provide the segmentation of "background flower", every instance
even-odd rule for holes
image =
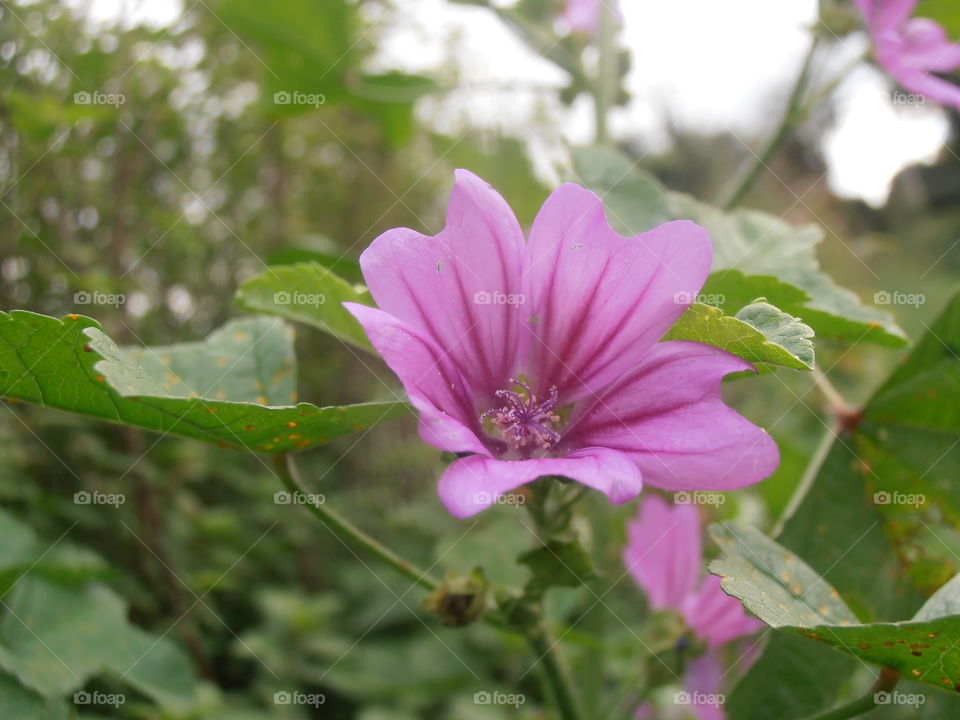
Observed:
[[[719,577],[702,575],[703,562],[701,530],[697,507],[692,504],[670,505],[657,495],[644,498],[637,517],[627,525],[628,541],[623,553],[624,564],[638,585],[645,591],[651,609],[675,609],[698,638],[706,642],[708,652],[688,663],[684,679],[686,691],[709,696],[719,694],[726,674],[719,649],[727,643],[755,632],[764,626],[762,622],[746,614],[740,602],[722,591]],[[694,703],[687,708],[702,720],[718,720],[724,716],[720,706],[708,703]]]
[[[960,68],[960,46],[949,39],[943,27],[931,19],[910,17],[917,4],[917,0],[855,0],[866,19],[877,62],[893,79],[907,90],[928,97],[933,101],[960,109],[960,87],[933,74],[952,72]]]
[[[563,21],[573,29],[594,36],[599,32],[600,14],[604,7],[604,2],[608,5],[615,20],[619,23],[623,20],[622,12],[620,8],[619,0],[567,0],[567,4],[562,17]]]

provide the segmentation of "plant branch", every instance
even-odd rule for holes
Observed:
[[[614,101],[615,87],[615,58],[613,40],[615,18],[612,9],[607,2],[599,2],[598,7],[598,57],[597,70],[592,89],[595,115],[595,141],[597,145],[606,145],[610,143],[608,115]]]
[[[338,537],[346,543],[358,546],[366,552],[426,589],[435,590],[441,585],[440,581],[413,563],[401,557],[336,512],[322,504],[305,503],[304,507]],[[542,665],[545,679],[553,695],[562,720],[582,720],[572,695],[571,686],[557,656],[555,643],[551,642],[545,630],[537,629],[522,632],[538,657],[537,662]],[[293,458],[288,453],[279,453],[275,459],[276,473],[284,487],[291,493],[309,494],[299,477]],[[488,624],[507,632],[520,632],[518,628],[512,627],[487,614],[484,618]]]
[[[825,431],[820,441],[787,505],[771,533],[771,537],[777,537],[782,531],[786,523],[794,514],[806,496],[824,462],[834,445],[839,428],[831,425]]]
[[[811,108],[802,109],[802,98],[809,84],[813,61],[820,43],[820,35],[815,35],[789,96],[784,112],[774,133],[759,154],[755,154],[753,158],[738,175],[738,182],[732,191],[719,203],[724,209],[728,210],[738,205],[750,190],[761,173],[767,166],[780,147],[807,114]]]
[[[433,590],[440,586],[440,582],[426,571],[400,556],[360,529],[338,513],[322,504],[305,503],[304,507],[316,517],[335,535],[345,542],[357,546],[422,587]],[[285,488],[292,493],[309,494],[299,477],[292,456],[286,453],[281,453],[276,456],[275,466],[277,474]]]
[[[542,665],[546,679],[553,694],[553,698],[563,720],[583,720],[572,693],[572,685],[555,652],[555,643],[551,641],[549,636],[545,630],[540,629],[533,631],[527,635],[528,642]]]

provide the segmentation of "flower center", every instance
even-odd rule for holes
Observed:
[[[511,442],[515,449],[531,446],[538,446],[546,450],[555,446],[561,439],[560,434],[550,426],[560,421],[560,416],[552,412],[558,401],[557,387],[551,387],[547,399],[540,400],[526,383],[510,378],[509,387],[521,387],[520,392],[509,389],[496,390],[495,396],[504,403],[500,408],[488,410],[480,416],[481,422],[488,419],[501,431],[504,438]]]

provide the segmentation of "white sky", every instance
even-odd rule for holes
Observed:
[[[731,130],[753,144],[768,131],[810,41],[807,29],[816,17],[817,0],[682,0],[660,1],[622,0],[625,21],[621,38],[634,57],[627,83],[633,101],[612,115],[611,126],[618,137],[638,135],[653,148],[663,147],[669,122],[701,131]],[[544,88],[563,83],[563,73],[531,52],[487,10],[439,0],[397,0],[402,12],[381,19],[387,31],[375,62],[382,66],[429,72],[439,67],[456,74],[462,89],[420,101],[420,116],[443,131],[456,133],[471,126],[500,128],[526,137],[540,168],[562,151],[563,142],[588,143],[592,134],[592,110],[584,97],[570,109],[561,107]],[[863,65],[836,92],[835,123],[824,136],[823,149],[829,168],[828,180],[833,191],[844,197],[860,197],[874,204],[883,204],[894,174],[911,163],[933,160],[947,136],[947,121],[939,108],[896,105],[890,101],[890,86],[881,74]],[[92,4],[94,16],[163,25],[173,23],[182,6],[180,0],[71,0],[70,5]],[[834,69],[864,47],[862,38],[854,38],[829,63]],[[562,136],[550,136],[541,129],[553,126]]]

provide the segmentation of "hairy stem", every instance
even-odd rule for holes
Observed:
[[[366,533],[338,513],[322,504],[305,503],[304,507],[323,523],[332,533],[346,543],[357,546],[422,587],[432,590],[439,586],[440,582],[426,571],[400,556]],[[299,477],[292,456],[282,452],[276,456],[275,468],[278,476],[285,488],[292,493],[309,494]]]
[[[418,566],[403,558],[357,527],[344,517],[322,504],[305,503],[304,507],[346,544],[358,546],[369,554],[426,589],[435,590],[440,586],[440,581]],[[537,629],[523,633],[535,653],[562,720],[582,720],[572,695],[572,687],[560,662],[555,643],[551,642],[545,630]],[[287,490],[292,493],[310,494],[300,479],[292,455],[281,453],[275,457],[275,467],[278,478]],[[519,632],[516,628],[508,626],[493,616],[485,616],[487,623],[505,632]]]
[[[555,652],[556,643],[552,641],[546,631],[541,629],[530,633],[527,638],[543,669],[545,677],[553,695],[553,699],[563,720],[583,720],[572,692],[572,685]]]
[[[738,205],[750,190],[761,173],[767,166],[780,147],[806,115],[810,108],[802,109],[802,100],[809,83],[813,60],[820,43],[819,35],[815,35],[789,96],[784,112],[774,133],[759,154],[755,154],[753,158],[739,174],[736,186],[720,203],[723,208],[728,210]]]
[[[772,532],[770,537],[777,537],[782,531],[786,523],[793,515],[802,503],[827,457],[834,445],[839,428],[831,425],[825,431],[798,484]]]

